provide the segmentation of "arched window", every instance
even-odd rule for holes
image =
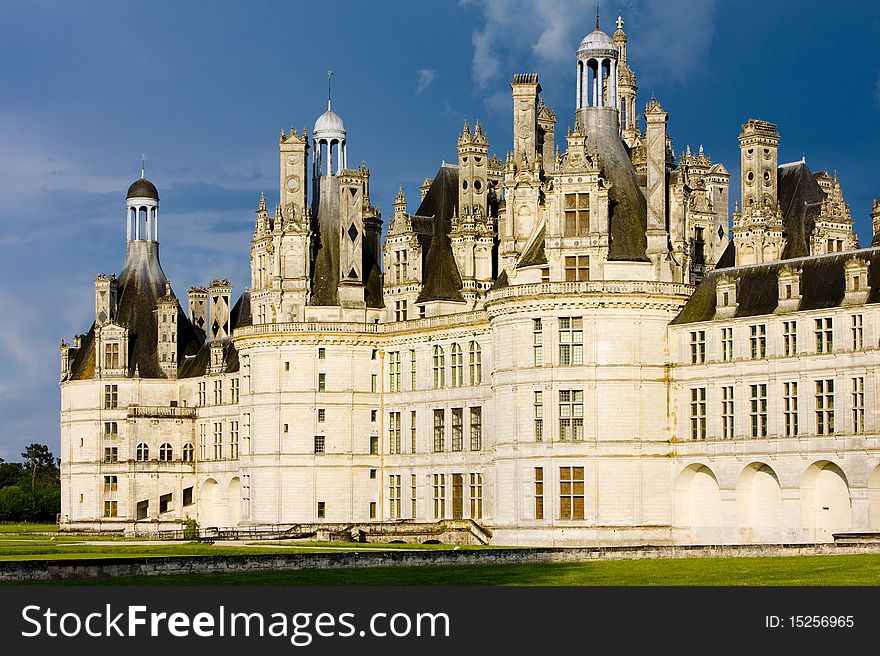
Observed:
[[[445,386],[445,355],[442,347],[438,346],[433,346],[433,388],[440,388]]]
[[[194,447],[190,442],[184,445],[182,452],[182,461],[190,463],[194,461]]]
[[[471,341],[469,345],[469,373],[470,385],[480,385],[482,380],[481,346],[475,341]]]
[[[451,348],[451,385],[455,387],[463,386],[464,378],[463,353],[459,344],[454,343]]]
[[[166,442],[160,446],[159,455],[159,460],[162,462],[170,462],[173,458],[173,450],[171,444]]]
[[[146,462],[149,458],[149,450],[148,446],[144,443],[138,443],[136,450],[136,460],[139,462]]]

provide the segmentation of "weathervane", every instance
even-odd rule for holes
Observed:
[[[331,104],[331,80],[333,75],[333,71],[332,70],[328,70],[327,74],[328,78],[328,110],[330,110]]]
[[[145,161],[147,157],[145,153],[142,153],[141,157],[142,165],[141,178],[143,179],[145,176]]]

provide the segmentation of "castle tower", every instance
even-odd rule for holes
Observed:
[[[871,247],[880,246],[880,199],[874,199],[872,205],[871,217],[873,229],[873,236],[871,244]]]
[[[658,267],[663,255],[668,251],[668,236],[666,223],[667,203],[666,176],[667,124],[668,115],[656,99],[652,98],[645,109],[646,125],[647,186],[647,255]]]
[[[209,340],[213,341],[227,338],[231,336],[230,312],[231,312],[230,300],[232,287],[226,278],[220,280],[216,279],[212,281],[209,287],[210,309],[210,325]]]
[[[514,158],[519,163],[533,161],[537,152],[538,142],[538,125],[537,121],[538,99],[541,89],[537,74],[530,73],[526,74],[515,74],[511,86],[513,94],[514,116],[514,129],[513,133],[514,145]]]
[[[106,276],[103,272],[94,280],[95,288],[95,322],[97,326],[101,326],[110,321],[115,320],[118,298],[118,281],[114,275]]]
[[[313,177],[336,175],[347,166],[346,131],[341,117],[332,111],[331,102],[328,96],[328,110],[316,120],[313,132],[314,147],[313,160]]]
[[[127,242],[138,241],[158,242],[158,210],[159,196],[155,185],[144,177],[144,170],[142,166],[141,177],[130,186],[126,198],[127,222]]]
[[[639,136],[639,131],[637,125],[636,96],[638,87],[635,74],[628,65],[627,58],[627,36],[622,28],[624,24],[622,18],[618,15],[617,28],[613,36],[613,42],[618,52],[617,84],[620,131],[622,137],[629,147],[633,147]]]
[[[177,316],[178,305],[177,300],[172,291],[170,283],[166,281],[165,288],[165,294],[157,300],[157,351],[160,368],[167,378],[175,378],[177,371],[177,337],[178,333]]]

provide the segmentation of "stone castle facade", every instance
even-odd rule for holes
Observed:
[[[126,260],[118,277],[101,274],[95,281],[95,322],[87,333],[61,344],[62,528],[149,532],[178,528],[187,517],[206,527],[360,531],[370,539],[419,539],[429,536],[506,544],[813,542],[831,540],[834,533],[880,531],[880,415],[875,410],[880,332],[880,248],[860,249],[837,176],[811,172],[804,161],[779,165],[777,126],[750,119],[741,130],[742,205],[729,214],[729,172],[698,149],[675,157],[664,111],[655,97],[646,104],[644,130],[636,121],[637,80],[627,60],[627,38],[620,19],[612,37],[597,29],[584,38],[576,54],[576,104],[571,128],[562,138],[535,74],[516,74],[511,84],[514,118],[512,150],[502,159],[492,154],[483,126],[465,124],[457,142],[458,160],[425,179],[417,204],[398,193],[383,241],[381,212],[371,202],[369,168],[348,166],[345,124],[329,105],[310,135],[292,129],[280,135],[280,201],[271,214],[261,197],[251,247],[251,286],[235,302],[228,280],[192,289],[182,306],[158,263],[158,189],[142,176],[128,191]],[[880,221],[880,202],[873,209],[875,232]]]

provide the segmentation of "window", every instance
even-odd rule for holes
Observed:
[[[433,367],[433,386],[435,389],[440,388],[445,386],[445,355],[441,346],[434,346],[432,351]]]
[[[214,405],[221,405],[223,397],[222,386],[222,380],[215,380],[213,385],[214,397]]]
[[[186,443],[182,450],[182,461],[186,463],[190,463],[194,462],[194,446],[190,443]]]
[[[783,383],[783,408],[784,430],[785,436],[796,436],[799,434],[798,427],[798,383],[795,381]]]
[[[188,487],[183,489],[182,500],[182,506],[188,506],[193,504],[193,495],[194,487]]]
[[[326,503],[320,500],[317,504],[317,518],[322,519],[326,517]]]
[[[861,314],[851,315],[851,350],[861,350],[863,347],[863,315]]]
[[[389,352],[389,391],[394,392],[401,391],[401,372],[400,351],[395,351],[393,352]]]
[[[816,434],[820,435],[829,435],[834,433],[834,379],[822,379],[815,381]]]
[[[118,501],[114,500],[106,500],[104,503],[104,517],[118,517]]]
[[[317,411],[317,422],[322,423],[324,423],[326,418],[326,410],[323,408],[319,408]]]
[[[479,385],[482,381],[482,365],[481,346],[475,341],[471,341],[469,344],[469,381],[470,385]]]
[[[564,260],[565,272],[565,281],[569,282],[580,281],[588,281],[590,278],[590,269],[589,256],[585,255],[577,255],[573,256],[565,256]]]
[[[159,451],[159,460],[162,462],[171,462],[173,459],[173,450],[171,444],[166,442],[161,445]]]
[[[249,393],[251,391],[250,380],[250,356],[246,355],[241,355],[241,367],[242,377],[244,381],[244,389],[245,393]]]
[[[206,434],[206,424],[202,423],[203,424],[199,424],[199,460],[203,461],[207,459]]]
[[[243,413],[243,429],[244,451],[245,454],[251,454],[251,417],[250,413]]]
[[[206,382],[198,382],[198,405],[202,406],[206,405]]]
[[[472,407],[470,410],[470,451],[478,451],[482,449],[482,411],[481,407]]]
[[[706,439],[706,388],[691,388],[690,416],[691,422],[691,439]]]
[[[370,436],[369,441],[369,451],[370,455],[379,455],[379,440],[378,436]]]
[[[115,422],[104,422],[104,438],[112,439],[118,436],[118,423],[114,421]]]
[[[389,475],[389,519],[396,519],[401,517],[401,502],[402,494],[401,475],[391,474],[393,475]]]
[[[860,376],[851,378],[851,399],[852,409],[853,433],[860,434],[865,432],[865,413],[864,402],[865,398],[864,387],[865,378]]]
[[[445,474],[433,474],[433,496],[434,518],[437,519],[443,519],[445,516]]]
[[[691,363],[704,363],[706,360],[706,355],[705,330],[690,331],[690,341]]]
[[[410,411],[410,433],[411,449],[411,453],[417,453],[417,415],[415,410]]]
[[[370,385],[370,389],[371,393],[376,393],[377,391],[377,374],[373,373],[372,375],[371,373]]]
[[[750,387],[750,409],[751,431],[751,437],[755,438],[767,436],[767,384],[752,384]]]
[[[389,449],[391,454],[398,454],[402,452],[401,447],[401,412],[389,412]]]
[[[318,359],[322,360],[326,358],[326,348],[324,347],[319,347],[318,350]]]
[[[816,353],[830,353],[833,349],[833,319],[830,317],[825,318],[815,319],[815,327],[816,349]]]
[[[149,449],[147,444],[143,443],[139,443],[136,448],[136,461],[141,462],[146,462],[149,458]]]
[[[540,520],[544,519],[544,486],[543,467],[534,467],[534,484],[535,488],[534,505],[535,519]]]
[[[223,460],[223,453],[222,430],[223,426],[222,422],[214,422],[213,427],[213,446],[214,460]]]
[[[445,411],[442,409],[435,409],[433,413],[434,445],[434,452],[440,452],[444,451],[445,423]]]
[[[417,515],[417,474],[411,474],[410,479],[410,504],[411,518],[416,519]]]
[[[239,456],[239,422],[233,419],[230,423],[230,452],[229,457],[236,460]]]
[[[590,224],[590,198],[589,194],[584,194],[573,193],[564,195],[564,237],[585,236],[589,234]]]
[[[543,441],[543,391],[534,391],[534,431],[535,441],[538,442]]]
[[[172,501],[173,497],[172,493],[167,493],[159,497],[159,512],[160,514],[168,512],[172,509]]]
[[[482,487],[482,473],[472,473],[469,475],[470,499],[470,519],[482,519],[482,506],[483,502]]]
[[[417,379],[416,356],[416,350],[410,350],[410,388],[413,390],[417,389]]]
[[[463,408],[453,408],[451,412],[452,416],[451,429],[452,427],[451,448],[452,451],[463,451]]]
[[[407,300],[396,300],[395,303],[395,321],[404,321],[408,319],[408,315]]]
[[[318,391],[321,392],[326,391],[326,373],[318,373]]]
[[[550,271],[549,267],[543,267],[539,269],[540,275],[540,283],[550,283]]]
[[[369,477],[371,480],[375,480],[377,475],[377,470],[375,469],[370,469],[369,472]]]
[[[314,436],[314,454],[321,454],[325,453],[325,436],[320,435],[318,436]]]
[[[577,520],[584,520],[584,467],[560,467],[560,519]]]
[[[119,369],[119,342],[113,342],[111,343],[106,343],[105,348],[104,367],[107,369]]]
[[[749,326],[750,334],[750,347],[751,359],[764,359],[766,356],[766,324],[754,324]]]
[[[114,493],[118,491],[118,477],[114,475],[109,476],[104,476],[104,494],[110,494]]]
[[[721,336],[722,358],[723,361],[732,361],[734,357],[733,340],[733,328],[731,327],[721,328]]]
[[[797,355],[797,321],[783,321],[783,354],[787,357],[792,357]]]
[[[543,366],[543,339],[542,320],[538,318],[539,319],[533,319],[533,360],[535,366]]]
[[[240,378],[232,378],[231,381],[230,403],[235,404],[239,402],[240,384]]]
[[[583,390],[560,390],[559,395],[559,426],[560,424],[559,437],[560,440],[579,440],[583,439]]]
[[[118,462],[118,447],[105,447],[104,452],[104,463],[109,464]]]
[[[722,435],[723,439],[733,439],[734,435],[734,387],[731,385],[727,386],[722,386],[722,410],[721,414],[722,422]]]
[[[560,365],[580,365],[583,361],[583,322],[581,317],[560,317],[559,322],[559,343]]]
[[[104,409],[116,409],[118,406],[118,387],[115,383],[111,385],[104,385]]]
[[[376,423],[377,419],[378,411],[379,410],[373,409],[369,412],[371,412],[371,423]]]
[[[451,349],[451,387],[458,387],[462,386],[464,377],[463,356],[462,350],[459,344],[453,343]]]

